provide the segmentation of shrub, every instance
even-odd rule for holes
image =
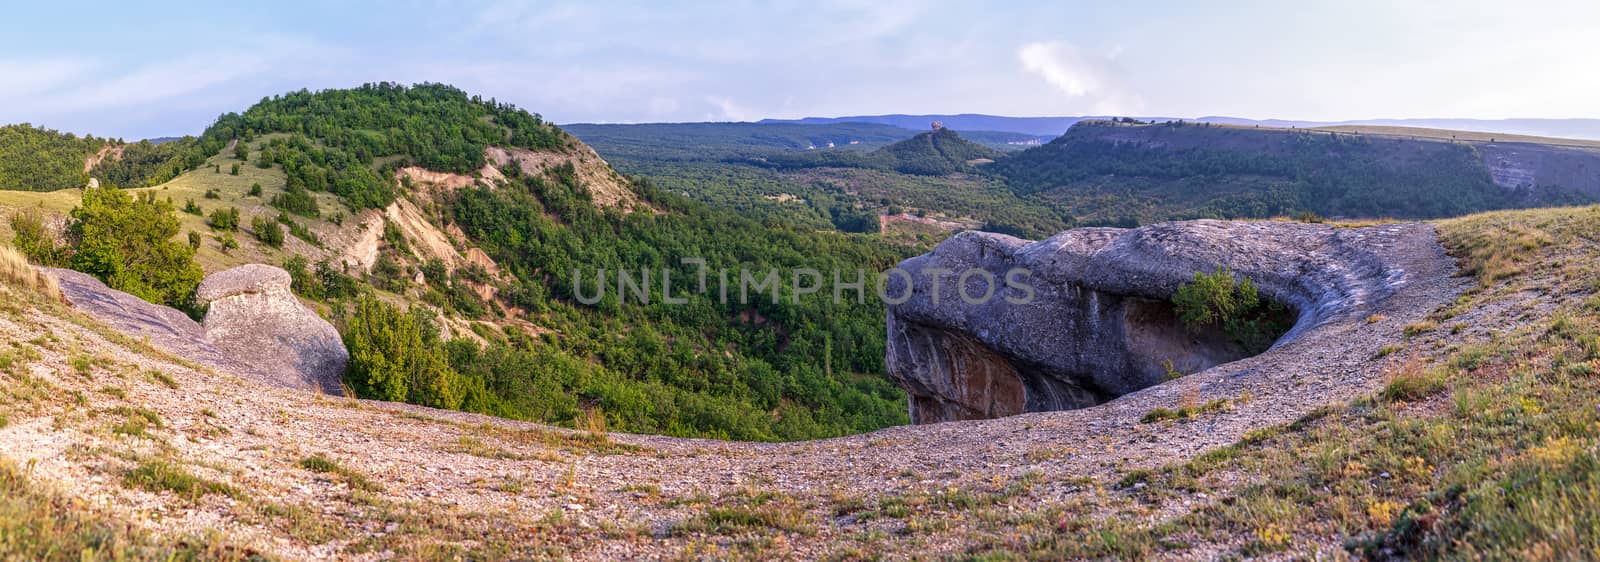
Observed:
[[[253,183],[248,193],[249,196],[257,197],[261,196],[263,191],[260,182],[255,182],[257,183]]]
[[[460,377],[450,368],[437,342],[437,330],[429,319],[416,312],[406,312],[369,296],[362,296],[353,315],[349,320],[344,339],[351,354],[346,379],[360,396],[390,401],[401,401],[448,409],[459,408],[463,399]]]
[[[67,239],[76,241],[76,248],[70,261],[70,268],[95,276],[112,288],[133,294],[148,301],[183,308],[188,306],[195,288],[204,275],[194,259],[194,249],[176,240],[180,226],[169,202],[157,201],[152,193],[142,193],[135,197],[111,187],[85,190],[80,206],[72,211]]]
[[[239,224],[239,210],[235,207],[229,207],[225,209],[217,209],[212,212],[208,219],[208,223],[214,230],[231,231],[236,231]]]
[[[13,243],[27,259],[41,265],[59,267],[66,265],[70,257],[71,248],[57,243],[46,231],[41,213],[35,210],[26,210],[13,213],[10,217],[10,224],[15,235]]]
[[[1196,332],[1219,327],[1248,353],[1255,354],[1265,351],[1293,325],[1293,316],[1283,305],[1261,298],[1250,279],[1237,279],[1227,268],[1219,267],[1212,273],[1195,272],[1191,282],[1181,285],[1172,298],[1176,313],[1186,329]]]
[[[286,213],[280,213],[277,218],[277,222],[281,223],[287,226],[290,234],[312,245],[321,248],[322,244],[319,237],[306,226],[294,220]]]
[[[252,227],[258,240],[267,245],[276,248],[281,248],[284,242],[284,236],[283,229],[274,221],[266,217],[258,215],[252,218]]]

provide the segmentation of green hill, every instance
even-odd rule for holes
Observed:
[[[1416,218],[1446,217],[1493,209],[1600,201],[1600,187],[1593,180],[1517,183],[1501,165],[1506,145],[1340,132],[1244,127],[1175,122],[1149,124],[1086,120],[1049,144],[1005,157],[985,169],[1004,177],[1015,192],[1048,200],[1081,221],[1133,223],[1180,218],[1262,217],[1312,212],[1326,216]],[[1579,160],[1574,166],[1600,166],[1600,154],[1565,151],[1562,156]]]
[[[106,145],[106,141],[89,137],[80,138],[69,133],[61,133],[53,130],[36,128],[28,124],[0,126],[0,190],[48,191],[84,185],[89,180],[85,161]]]
[[[880,149],[874,154],[881,154],[893,162],[892,169],[902,173],[924,175],[942,175],[973,170],[976,162],[998,159],[1001,154],[997,151],[964,139],[952,130],[940,128],[933,131],[920,134],[910,139]]]
[[[1000,158],[1001,152],[964,139],[954,131],[940,128],[869,152],[844,149],[837,149],[763,154],[750,157],[749,162],[781,169],[799,169],[832,167],[873,169],[916,175],[938,176],[961,172],[974,172],[976,163]]]

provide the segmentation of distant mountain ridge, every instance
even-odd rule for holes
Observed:
[[[1554,119],[1464,119],[1446,118],[1376,119],[1333,121],[1254,119],[1225,116],[1202,116],[1183,120],[1235,125],[1286,128],[1310,128],[1357,125],[1398,126],[1549,137],[1600,140],[1600,119],[1584,118]],[[1054,137],[1064,134],[1072,125],[1085,120],[1109,119],[1113,116],[1073,116],[1021,117],[978,114],[938,114],[918,115],[890,114],[834,117],[809,117],[797,119],[764,119],[757,123],[789,123],[812,124],[851,123],[877,123],[912,129],[924,129],[933,121],[941,121],[944,126],[957,131],[995,131]],[[1141,120],[1165,121],[1181,119],[1176,117],[1147,117],[1136,117]]]

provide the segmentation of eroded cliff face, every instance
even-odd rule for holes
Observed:
[[[889,305],[887,369],[909,393],[913,423],[999,417],[1027,412],[1083,408],[1160,383],[1175,373],[1194,373],[1246,357],[1246,351],[1221,333],[1193,333],[1183,328],[1169,303],[1170,296],[1197,271],[1210,272],[1221,266],[1255,282],[1262,296],[1295,309],[1299,322],[1277,345],[1302,337],[1321,326],[1360,318],[1404,281],[1406,273],[1382,250],[1400,237],[1433,235],[1425,225],[1390,225],[1355,229],[1292,223],[1195,221],[1126,229],[1092,228],[1069,230],[1037,243],[992,233],[966,232],[941,243],[932,253],[907,260],[898,267],[908,275],[889,275],[885,295],[905,302]]]

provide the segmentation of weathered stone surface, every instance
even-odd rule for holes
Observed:
[[[1189,374],[1244,357],[1244,352],[1219,334],[1195,335],[1184,330],[1171,310],[1169,297],[1197,271],[1211,272],[1220,265],[1254,281],[1263,296],[1292,307],[1299,322],[1273,349],[1332,323],[1346,323],[1363,318],[1407,279],[1405,251],[1391,251],[1398,241],[1425,237],[1432,248],[1433,229],[1425,225],[1388,225],[1364,228],[1273,222],[1199,221],[1157,224],[1137,229],[1087,228],[1070,230],[1034,243],[996,233],[966,232],[941,243],[932,253],[905,261],[898,267],[910,274],[911,297],[889,307],[887,371],[909,392],[914,423],[997,417],[1027,412],[1081,408],[1160,383],[1172,368]],[[891,301],[906,294],[906,277],[890,276],[886,292]],[[1006,285],[1008,272],[1027,271],[1018,280],[1033,290],[1031,303],[1019,304],[1028,291]],[[977,299],[986,293],[990,274],[996,288],[992,298]]]
[[[203,325],[171,307],[152,304],[126,293],[111,289],[94,277],[68,269],[40,268],[56,277],[69,304],[129,337],[147,340],[154,347],[225,372],[275,386],[316,391],[335,395],[342,394],[341,379],[349,357],[337,329],[300,303],[291,292],[288,272],[272,266],[249,264],[207,276],[196,291],[197,302],[209,305]]]
[[[332,325],[301,304],[290,290],[291,277],[280,268],[259,264],[247,264],[210,275],[203,280],[196,292],[196,301],[209,307],[203,324],[206,339],[229,356],[252,365],[258,371],[265,372],[279,385],[320,391],[329,394],[341,394],[341,379],[349,358],[339,333]]]
[[[219,370],[258,380],[271,380],[268,376],[247,363],[234,359],[207,340],[202,326],[178,310],[168,307],[149,303],[128,293],[111,289],[95,277],[72,270],[52,268],[39,268],[56,278],[64,296],[70,305],[123,334],[137,340],[147,341],[153,346],[184,358]]]

